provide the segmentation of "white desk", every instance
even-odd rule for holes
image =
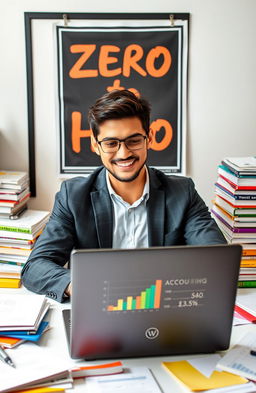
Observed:
[[[66,339],[63,320],[61,312],[63,308],[69,308],[69,303],[60,304],[55,301],[48,299],[52,305],[50,312],[49,318],[51,329],[44,335],[40,341],[40,345],[50,347],[57,351],[55,352],[70,360]],[[170,357],[162,356],[161,357],[145,358],[141,358],[121,359],[125,367],[144,366],[150,368],[158,382],[164,393],[168,393],[173,392],[178,393],[183,391],[171,376],[165,371],[161,365],[161,361],[168,361],[176,359],[185,359],[186,356],[175,356]],[[233,327],[231,339],[231,346],[237,343],[245,333],[256,329],[256,325],[251,324]],[[74,383],[74,389],[68,391],[71,392],[80,393],[78,392],[88,393],[86,386],[86,380],[80,379]],[[16,293],[28,292],[25,288],[17,289],[6,289],[0,288],[0,293],[11,293],[18,292]],[[74,365],[90,365],[94,363],[103,363],[107,361],[85,362],[87,361],[73,361]],[[248,293],[256,291],[252,289],[240,289],[239,292]],[[194,356],[189,355],[190,358]],[[200,355],[194,355],[195,357]]]

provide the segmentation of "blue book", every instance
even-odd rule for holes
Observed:
[[[50,322],[44,321],[42,321],[39,326],[38,330],[34,333],[32,333],[29,331],[1,331],[0,334],[2,336],[10,337],[15,338],[19,338],[24,340],[33,341],[35,342],[39,340],[47,327],[49,323]]]

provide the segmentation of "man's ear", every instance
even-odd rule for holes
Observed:
[[[99,146],[92,132],[91,133],[91,144],[94,152],[98,155],[100,155],[99,148]]]

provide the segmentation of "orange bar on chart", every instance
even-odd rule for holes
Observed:
[[[160,308],[161,293],[162,287],[162,280],[156,280],[155,298],[154,304],[154,308]]]
[[[141,296],[136,296],[136,309],[140,309],[141,305]]]

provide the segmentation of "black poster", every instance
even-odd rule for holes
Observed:
[[[151,119],[151,128],[154,134],[154,140],[148,156],[148,165],[156,167],[168,173],[184,173],[184,162],[186,114],[186,72],[187,46],[183,42],[187,42],[186,31],[183,26],[158,27],[71,27],[57,26],[58,61],[58,91],[59,113],[60,147],[60,173],[69,173],[74,174],[89,173],[101,164],[99,157],[92,151],[90,141],[90,131],[87,119],[88,109],[100,96],[114,89],[128,89],[148,100],[152,106]]]

